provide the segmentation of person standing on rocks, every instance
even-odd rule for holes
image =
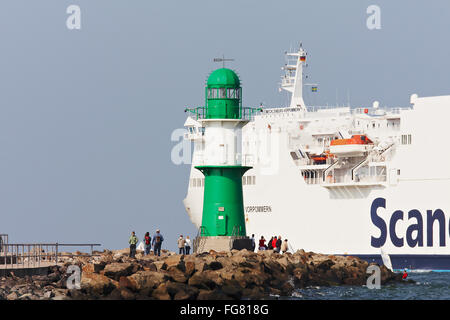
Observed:
[[[136,253],[136,244],[138,243],[138,239],[135,235],[135,232],[133,231],[129,239],[130,249],[130,255],[128,255],[132,258],[134,258]]]
[[[288,240],[286,239],[282,242],[281,247],[281,251],[283,254],[287,252],[289,248],[288,247]]]
[[[275,245],[276,249],[274,251],[278,252],[279,254],[281,250],[282,240],[281,236],[280,235],[276,241],[276,244]]]
[[[276,250],[276,248],[277,238],[278,237],[274,236],[272,242],[272,247],[275,252]]]
[[[256,245],[255,239],[255,235],[253,233],[251,238],[252,244],[252,251],[254,252]]]
[[[185,254],[188,255],[190,254],[191,242],[189,236],[186,236],[185,243]]]
[[[179,254],[183,254],[184,256],[185,252],[185,238],[184,240],[183,235],[180,235],[180,236],[177,241],[179,250]]]
[[[159,229],[158,229],[154,235],[153,238],[152,243],[154,250],[154,254],[160,256],[161,251],[162,243],[164,240],[164,239]]]
[[[265,250],[266,248],[264,236],[261,236],[260,240],[259,241],[259,250]]]
[[[145,236],[144,237],[145,251],[145,255],[149,255],[150,254],[151,246],[151,237],[149,236],[149,232],[146,232]]]
[[[273,237],[272,236],[268,242],[267,250],[268,248],[268,250],[272,250],[273,248],[273,244],[272,246],[273,241]]]

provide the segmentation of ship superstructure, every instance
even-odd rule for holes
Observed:
[[[285,66],[280,88],[292,94],[288,107],[247,109],[248,123],[242,128],[242,149],[236,155],[242,165],[252,167],[243,177],[244,206],[247,232],[267,239],[275,235],[287,238],[291,248],[331,254],[346,254],[360,256],[369,260],[381,261],[381,249],[389,255],[395,268],[450,269],[450,230],[449,226],[450,198],[447,194],[450,189],[450,168],[444,164],[450,153],[446,147],[448,134],[447,121],[450,111],[450,96],[426,97],[411,96],[411,106],[400,108],[381,108],[377,101],[370,107],[307,107],[303,99],[303,70],[307,55],[302,47],[296,52],[287,53],[288,62]],[[194,167],[204,165],[204,152],[209,133],[202,124],[200,113],[187,118],[185,125],[188,130],[186,137],[195,143],[188,192],[184,203],[191,220],[197,227],[201,227],[204,182],[202,173]]]

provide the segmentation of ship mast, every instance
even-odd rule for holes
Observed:
[[[301,43],[298,52],[285,52],[286,56],[287,62],[282,69],[286,73],[282,76],[282,80],[280,88],[289,92],[293,95],[291,97],[290,108],[300,108],[305,111],[307,111],[303,98],[303,66],[306,61],[306,51],[302,47]]]

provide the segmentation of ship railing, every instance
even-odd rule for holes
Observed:
[[[327,175],[324,182],[325,185],[342,184],[354,185],[372,183],[382,183],[387,181],[386,168],[385,166],[369,166],[365,165],[360,168],[354,171],[350,169],[350,172],[343,175],[335,175],[331,170]]]
[[[328,105],[324,106],[307,106],[306,108],[308,112],[315,112],[327,110],[334,110],[339,111],[339,109],[349,108],[349,106],[347,105]]]
[[[91,243],[77,244],[45,243],[8,243],[2,245],[3,250],[0,256],[0,270],[4,270],[22,268],[34,268],[44,266],[56,265],[61,261],[63,257],[69,257],[86,256],[86,257],[99,255],[100,254],[94,251],[94,247],[102,245],[100,244]],[[76,251],[76,253],[65,253],[60,250],[63,247],[74,247],[78,248],[83,247],[90,247],[90,253]]]
[[[299,107],[276,107],[272,108],[264,108],[263,107],[262,112],[264,115],[286,113],[299,112],[303,111],[303,109]]]

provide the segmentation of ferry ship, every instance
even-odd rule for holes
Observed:
[[[300,45],[299,51],[287,52],[280,88],[291,94],[290,104],[285,107],[252,109],[246,114],[248,121],[242,129],[242,144],[238,153],[237,164],[253,167],[243,175],[243,194],[247,234],[254,234],[257,241],[262,235],[267,239],[279,235],[288,240],[291,250],[302,249],[326,254],[355,256],[382,264],[382,254],[389,256],[394,269],[450,270],[450,167],[447,162],[450,157],[447,139],[449,135],[450,96],[419,97],[416,93],[410,96],[410,106],[390,108],[382,107],[375,101],[371,107],[352,108],[348,106],[321,107],[304,105],[303,92],[307,87],[317,91],[317,86],[308,86],[303,82],[307,53]],[[188,117],[185,123],[187,131],[184,138],[194,142],[194,147],[188,189],[184,204],[189,217],[197,228],[201,227],[204,184],[204,175],[194,167],[203,165],[205,157],[203,150],[209,134],[202,125],[200,113]]]

